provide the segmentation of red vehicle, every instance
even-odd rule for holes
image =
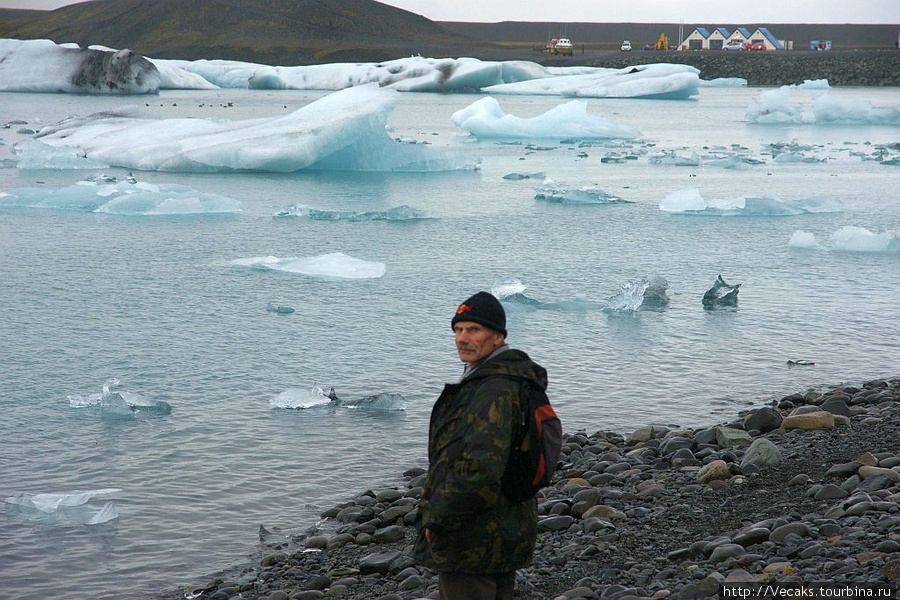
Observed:
[[[745,50],[750,51],[766,51],[767,49],[766,45],[762,42],[751,43],[752,42],[745,45]]]

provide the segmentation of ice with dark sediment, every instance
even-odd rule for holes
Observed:
[[[710,200],[704,199],[697,188],[688,188],[668,194],[659,204],[660,210],[674,214],[702,216],[789,216],[820,213],[837,213],[843,211],[843,204],[839,201],[827,198],[816,197],[791,201],[783,201],[777,198],[765,198],[742,196],[731,198],[714,198]]]
[[[837,125],[900,125],[900,105],[888,107],[875,107],[867,100],[848,100],[835,98],[826,93],[815,98],[809,106],[794,103],[791,98],[791,87],[783,86],[777,89],[765,91],[752,100],[746,111],[747,122],[760,124]]]
[[[504,175],[503,178],[504,180],[515,181],[519,181],[529,179],[545,179],[546,177],[545,172],[526,172],[524,173],[514,172]]]
[[[277,212],[272,216],[279,217],[300,217],[324,221],[410,221],[439,219],[440,215],[436,212],[417,209],[407,205],[402,205],[382,211],[345,211],[318,209],[302,204],[296,204]]]
[[[605,118],[587,113],[587,102],[580,100],[574,100],[557,106],[536,117],[520,117],[503,112],[496,98],[487,96],[452,114],[451,120],[456,126],[467,131],[473,136],[483,139],[552,139],[561,140],[569,138],[582,140],[611,139],[633,139],[640,136],[640,132],[630,126],[617,124]]]
[[[338,252],[309,257],[291,257],[281,258],[273,256],[256,257],[232,260],[231,265],[242,266],[257,270],[279,272],[333,280],[355,280],[374,279],[383,277],[386,271],[386,265],[380,262],[363,260]]]
[[[576,186],[561,184],[546,178],[542,185],[534,188],[536,200],[559,204],[590,205],[631,204],[632,202],[610,193],[594,185],[582,186]]]
[[[702,305],[706,308],[731,307],[737,306],[739,290],[742,284],[740,283],[732,285],[727,283],[719,274],[712,287],[706,291],[702,299]]]
[[[89,504],[95,497],[113,494],[123,491],[117,487],[92,490],[75,490],[67,492],[30,494],[20,494],[5,498],[6,506],[29,520],[50,525],[100,525],[118,519],[119,515],[114,503],[109,500],[99,509]]]
[[[478,170],[480,158],[436,150],[425,145],[402,143],[390,137],[386,131],[387,121],[399,99],[400,93],[372,84],[335,92],[282,116],[231,121],[216,119],[184,118],[162,119],[136,115],[133,111],[108,112],[66,119],[55,125],[43,128],[35,137],[42,143],[56,148],[73,150],[93,161],[137,170],[222,173],[231,172],[292,172],[304,170],[379,171],[429,172],[437,171]]]
[[[818,243],[815,234],[801,230],[795,231],[790,238],[789,247],[802,250],[827,250],[836,252],[886,254],[900,253],[900,230],[890,230],[880,233],[876,233],[866,228],[857,226],[843,226],[834,232],[830,237],[829,244],[825,246]]]
[[[119,181],[101,175],[89,180],[80,181],[74,185],[57,189],[35,188],[18,188],[0,193],[0,209],[33,209],[100,213],[124,216],[190,216],[240,213],[242,209],[239,201],[222,196],[198,191],[188,186],[180,184]]]
[[[279,409],[307,409],[323,407],[372,410],[377,411],[406,411],[407,403],[402,395],[394,393],[379,393],[356,399],[344,400],[332,392],[326,393],[322,388],[314,384],[309,389],[291,388],[280,393],[274,398],[270,400],[270,406]]]
[[[613,313],[626,313],[646,309],[660,309],[668,305],[669,301],[667,293],[668,281],[662,276],[655,275],[624,284],[616,294],[609,298],[603,310]]]

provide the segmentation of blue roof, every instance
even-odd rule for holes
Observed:
[[[698,33],[704,38],[708,38],[710,34],[709,33],[705,28],[699,27],[694,30]]]
[[[730,37],[730,32],[726,29],[723,27],[719,27],[714,31],[718,31],[722,36],[726,38]]]
[[[758,28],[757,32],[758,31],[770,42],[778,49],[784,49],[783,44],[766,28]]]
[[[739,32],[746,39],[747,39],[751,37],[751,33],[748,29],[743,27],[736,28],[736,32]]]

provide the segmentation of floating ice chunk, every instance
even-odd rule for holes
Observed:
[[[26,40],[0,39],[0,91],[15,92],[36,92],[94,94],[154,94],[158,92],[160,79],[158,70],[148,59],[127,49],[118,51],[81,48],[74,44],[58,45],[49,40]]]
[[[831,89],[828,79],[820,79],[812,80],[807,79],[802,83],[789,86],[797,89],[816,90],[827,90]]]
[[[739,289],[742,284],[729,285],[719,274],[714,284],[704,295],[702,299],[702,303],[705,308],[712,308],[724,306],[729,307],[737,306]]]
[[[812,233],[801,230],[797,230],[792,235],[789,242],[789,247],[799,249],[817,249],[820,247],[814,234]]]
[[[100,406],[102,399],[102,393],[98,393],[94,394],[82,395],[79,394],[67,396],[71,408],[84,408],[96,406]]]
[[[306,258],[279,258],[272,256],[237,259],[230,262],[235,265],[245,266],[261,270],[270,270],[316,277],[332,279],[369,279],[382,277],[386,271],[385,263],[365,261],[337,252]]]
[[[826,160],[813,157],[809,157],[801,153],[785,152],[776,155],[774,158],[774,162],[783,163],[822,163]]]
[[[631,202],[609,193],[596,186],[589,186],[577,187],[557,183],[548,179],[540,186],[535,188],[535,199],[553,203],[568,204],[590,204],[594,205],[619,204],[630,204]]]
[[[660,210],[670,213],[692,215],[717,216],[788,216],[813,213],[834,213],[843,211],[842,202],[826,198],[811,198],[787,202],[774,198],[765,198],[740,196],[732,198],[717,198],[707,201],[700,194],[699,190],[691,188],[670,193],[659,203]]]
[[[663,153],[649,157],[647,162],[650,164],[655,164],[679,166],[701,166],[701,158],[696,152],[692,152],[691,157],[685,157],[677,155],[675,152],[663,152]]]
[[[110,501],[105,504],[103,508],[98,511],[95,515],[91,516],[85,524],[88,525],[97,525],[109,522],[118,519],[119,514],[113,502]]]
[[[832,235],[830,245],[831,250],[848,252],[877,253],[896,252],[900,251],[900,231],[888,231],[879,235],[865,228],[856,226],[843,226]]]
[[[563,73],[557,76],[485,87],[482,91],[493,94],[549,95],[576,97],[623,98],[688,99],[699,94],[699,69],[686,65],[664,64],[652,64],[618,69],[592,68],[582,68],[568,74]]]
[[[900,104],[893,107],[875,108],[867,100],[847,100],[834,98],[826,93],[814,99],[810,107],[805,107],[791,103],[789,86],[783,86],[777,89],[765,91],[752,101],[746,112],[748,122],[762,124],[810,124],[891,125],[900,124]]]
[[[306,409],[331,404],[332,400],[320,387],[313,385],[310,389],[306,390],[295,388],[291,388],[284,391],[274,398],[270,400],[270,404],[273,408],[286,409]]]
[[[346,408],[375,410],[388,411],[406,411],[407,403],[403,395],[392,393],[380,393],[355,400],[345,401],[338,401],[337,405]]]
[[[342,220],[351,221],[408,221],[434,219],[439,219],[440,215],[434,212],[416,209],[407,205],[403,205],[391,208],[386,211],[371,211],[359,212],[316,209],[302,204],[298,204],[275,213],[274,217],[303,217],[315,220],[330,221],[338,221]]]
[[[245,171],[291,172],[304,169],[378,171],[427,171],[474,170],[479,167],[479,159],[438,151],[423,145],[402,143],[390,138],[385,130],[388,118],[398,100],[399,93],[373,84],[340,91],[315,101],[285,116],[234,121],[199,119],[154,119],[106,113],[71,119],[44,129],[37,135],[41,142],[60,148],[71,148],[93,160],[133,169],[190,172],[222,172]]]
[[[661,308],[668,304],[669,300],[666,293],[668,286],[667,280],[660,276],[653,276],[637,281],[625,283],[616,294],[610,297],[604,310],[616,313],[633,312],[643,308]]]
[[[17,165],[18,169],[27,170],[84,170],[103,169],[109,166],[104,161],[87,158],[76,149],[65,147],[57,148],[33,139],[27,139],[15,144],[13,151],[19,158]]]
[[[564,139],[565,138],[590,139],[632,139],[640,136],[639,132],[632,127],[616,124],[602,117],[588,115],[586,102],[578,100],[559,105],[539,116],[530,118],[524,118],[504,113],[496,99],[492,97],[485,97],[454,113],[450,119],[457,126],[480,138]]]
[[[526,288],[522,281],[516,278],[508,278],[495,281],[490,290],[491,294],[500,300],[505,298],[514,294],[522,294]]]
[[[291,307],[283,305],[278,305],[272,302],[268,302],[266,307],[268,312],[271,312],[279,314],[292,314],[296,310]]]
[[[19,495],[6,498],[6,503],[21,506],[45,513],[53,513],[64,507],[75,507],[87,504],[93,497],[121,492],[123,490],[116,488],[106,488],[102,489],[82,491],[78,490],[59,493],[44,493],[33,495]]]
[[[170,414],[173,410],[169,403],[150,399],[140,394],[126,391],[122,389],[120,379],[110,379],[104,383],[102,393],[81,395],[81,394],[70,395],[66,396],[71,408],[79,408],[100,407],[103,415],[107,417],[116,417],[133,418],[137,413]]]
[[[535,310],[547,310],[558,311],[579,312],[604,309],[605,305],[587,300],[583,293],[577,294],[575,300],[563,300],[555,302],[546,302],[532,298],[521,292],[516,292],[508,295],[503,298],[503,302],[510,310],[515,311],[520,309]]]
[[[737,155],[726,156],[726,157],[704,160],[702,164],[705,166],[711,166],[737,170],[746,170],[751,168],[751,163],[744,157]]]
[[[699,87],[717,88],[746,87],[748,84],[748,80],[743,78],[731,77],[724,77],[722,78],[717,78],[710,80],[700,80]]]
[[[543,172],[521,173],[517,173],[513,172],[503,176],[503,180],[518,181],[529,179],[545,179],[545,175]]]

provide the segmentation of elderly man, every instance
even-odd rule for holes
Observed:
[[[432,411],[428,442],[429,467],[419,507],[420,530],[415,549],[416,557],[420,562],[438,573],[441,600],[512,600],[516,569],[530,566],[535,546],[537,513],[535,498],[515,502],[501,492],[501,481],[514,437],[520,426],[520,398],[523,384],[530,382],[543,390],[547,387],[547,372],[521,351],[510,348],[506,343],[506,315],[500,302],[488,292],[479,292],[460,304],[451,322],[458,354],[466,368],[458,383],[446,384]]]

